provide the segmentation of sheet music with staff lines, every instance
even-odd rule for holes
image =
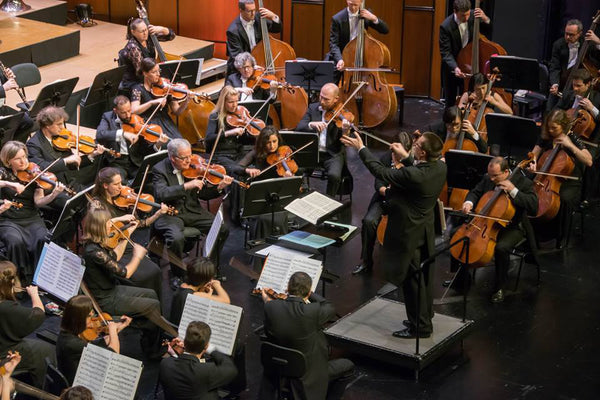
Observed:
[[[322,270],[322,263],[321,261],[286,252],[272,251],[266,259],[259,279],[256,286],[257,289],[270,288],[279,293],[286,293],[289,280],[292,274],[299,271],[305,272],[312,278],[312,286],[311,290],[315,292]]]
[[[285,207],[286,210],[313,224],[317,224],[319,219],[329,214],[343,205],[343,204],[320,193],[315,191],[306,196],[295,200]]]

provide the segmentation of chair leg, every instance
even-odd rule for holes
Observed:
[[[520,261],[517,276],[514,291],[517,291],[521,273],[522,268],[525,256],[523,255],[518,255],[519,258],[520,256]]]

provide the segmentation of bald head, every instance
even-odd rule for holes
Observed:
[[[339,90],[338,86],[332,83],[326,83],[322,88],[320,92],[320,104],[324,109],[328,110],[333,108],[336,104],[339,98]]]

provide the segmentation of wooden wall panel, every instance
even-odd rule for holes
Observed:
[[[157,25],[165,26],[172,29],[176,32],[178,32],[178,16],[177,14],[178,0],[150,0],[147,4],[147,9],[149,17],[149,20],[152,24]]]
[[[325,52],[322,40],[323,28],[323,9],[321,4],[295,2],[292,7],[292,13],[293,17],[292,21],[291,44],[295,51],[297,57],[306,58],[310,60],[321,60]]]
[[[433,35],[432,42],[433,40],[432,61],[431,60],[432,66],[430,78],[430,88],[429,97],[437,100],[441,99],[441,57],[439,47],[439,27],[446,17],[446,12],[447,0],[435,0],[435,8],[433,28]]]
[[[133,0],[129,1],[119,0],[110,0],[110,22],[114,23],[125,24],[130,17],[137,17],[138,15],[135,4]]]
[[[434,0],[404,0],[404,7],[433,7],[434,5]]]
[[[406,93],[422,96],[428,96],[430,89],[429,85],[430,81],[432,62],[432,47],[431,42],[432,38],[433,10],[429,11],[425,11],[406,9],[404,19],[403,53],[402,64],[402,77]]]

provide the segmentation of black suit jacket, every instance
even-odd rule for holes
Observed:
[[[457,65],[456,58],[462,48],[462,42],[458,25],[454,20],[454,14],[450,14],[442,23],[440,26],[439,39],[439,45],[442,58],[443,71],[449,72],[453,72]],[[472,41],[474,18],[474,14],[471,10],[471,16],[467,22],[468,26],[469,42]],[[482,34],[488,34],[491,29],[491,21],[489,25],[482,22],[480,24],[480,30]]]
[[[446,124],[441,120],[434,124],[428,126],[428,131],[436,134],[444,143],[448,135]],[[469,139],[475,143],[477,147],[479,152],[486,153],[488,148],[487,142],[483,139],[481,135],[479,135],[479,138],[476,142],[471,135],[465,132],[465,138]]]
[[[30,161],[38,165],[42,170],[48,167],[55,159],[61,159],[48,170],[56,175],[59,181],[67,185],[76,184],[74,188],[78,190],[83,186],[88,186],[94,181],[98,166],[101,161],[100,157],[96,158],[93,164],[87,156],[83,156],[79,170],[66,165],[63,159],[71,155],[72,151],[59,151],[54,148],[41,131],[37,131],[26,143]]]
[[[264,305],[265,317],[265,331],[269,339],[282,346],[289,347],[300,351],[305,355],[307,363],[307,372],[301,379],[307,399],[325,399],[328,385],[328,345],[327,340],[322,330],[324,323],[335,316],[335,310],[332,304],[319,295],[312,294],[308,305],[300,298],[291,296],[284,300],[272,300]]]
[[[248,36],[242,24],[240,15],[229,25],[226,34],[227,39],[226,46],[226,53],[229,58],[228,61],[228,75],[237,72],[233,64],[235,56],[243,52],[251,52],[250,43]],[[254,24],[255,42],[257,45],[262,39],[262,35],[260,23],[260,16],[256,12]],[[278,24],[268,19],[267,22],[268,32],[277,33],[281,32],[281,19]]]
[[[160,364],[160,381],[164,389],[166,400],[215,400],[219,399],[218,393],[217,389],[225,385],[235,378],[237,374],[237,370],[232,360],[227,356],[215,350],[211,355],[211,360],[203,363],[195,356],[188,354],[183,354],[176,358],[169,357],[162,360]]]
[[[555,107],[565,110],[571,109],[575,100],[575,95],[572,90],[568,90],[563,93],[563,97],[559,101]],[[590,90],[589,99],[596,108],[600,111],[600,93],[594,90]],[[596,142],[599,138],[600,126],[600,112],[595,118],[596,126],[591,135],[589,139]]]
[[[188,220],[195,215],[205,215],[206,211],[199,202],[200,199],[206,200],[217,197],[219,194],[216,186],[206,185],[201,191],[193,190],[186,191],[183,185],[179,184],[177,177],[173,172],[174,168],[168,157],[154,165],[152,172],[152,178],[154,191],[155,201],[159,203],[163,202],[173,207],[179,211],[178,217],[181,217],[184,221]]]
[[[243,83],[241,77],[241,73],[237,72],[228,76],[226,80],[225,85],[229,85],[235,88],[242,87]],[[256,100],[266,100],[270,94],[270,90],[266,90],[260,87],[254,88],[253,99]],[[274,98],[272,102],[276,101]]]
[[[416,250],[421,244],[425,244],[430,255],[434,249],[434,210],[440,193],[446,180],[446,164],[439,160],[431,162],[424,162],[399,169],[392,169],[382,164],[367,148],[363,147],[358,154],[365,165],[374,176],[391,185],[386,194],[386,200],[388,204],[388,223],[385,235],[384,248],[397,255],[394,260],[394,265],[386,266],[386,278],[395,284],[402,284],[395,276],[396,272],[407,268]]]
[[[345,150],[339,139],[342,135],[342,129],[340,129],[332,122],[327,128],[326,145],[327,153],[333,156],[338,154]],[[302,119],[295,128],[296,131],[309,132],[317,132],[309,127],[309,122],[322,121],[322,112],[320,108],[320,104],[318,103],[311,103]]]
[[[349,14],[347,8],[345,8],[333,16],[331,21],[329,45],[330,50],[327,58],[335,63],[342,59],[342,54],[343,50],[350,40]],[[389,31],[387,24],[380,17],[377,24],[367,20],[365,20],[365,29],[372,28],[378,32],[386,35]]]
[[[551,57],[548,68],[549,74],[550,85],[557,84],[560,86],[566,82],[561,82],[561,78],[566,79],[566,76],[561,76],[567,69],[569,57],[569,49],[566,41],[563,36],[553,43]],[[600,59],[600,52],[593,44],[589,46],[588,56],[597,66]],[[583,33],[579,40],[580,44],[579,50],[580,52],[584,42]]]

